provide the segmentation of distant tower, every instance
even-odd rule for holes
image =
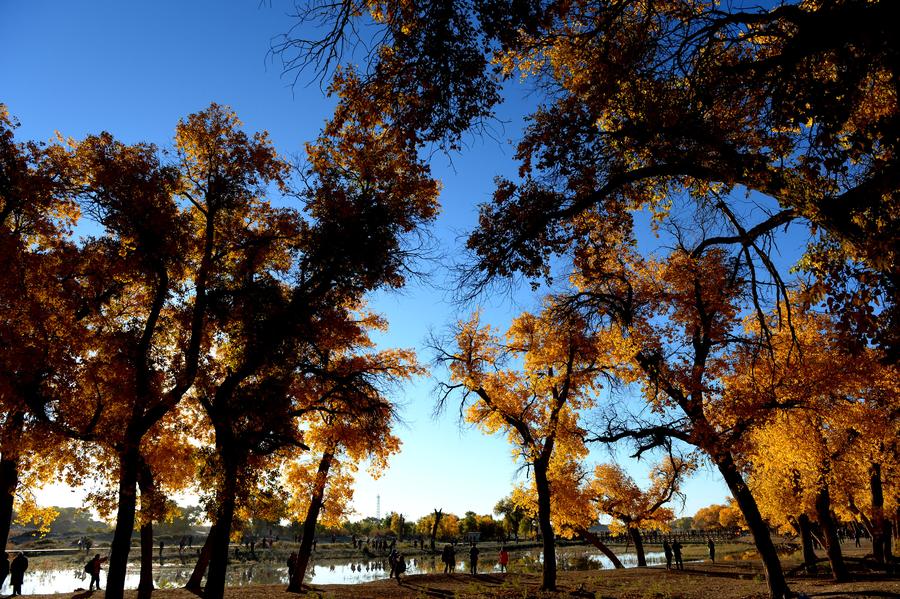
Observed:
[[[380,505],[380,494],[376,496],[376,518],[379,519],[381,518]]]

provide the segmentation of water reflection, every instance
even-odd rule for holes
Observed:
[[[311,563],[306,580],[313,584],[356,584],[387,578],[390,568],[386,558],[362,559],[324,560]],[[26,574],[23,590],[24,594],[73,592],[79,589],[87,589],[90,577],[78,567],[59,569],[42,569],[39,563],[32,562],[32,566]],[[228,567],[226,585],[231,586],[243,586],[251,584],[288,584],[287,567],[273,562],[253,563],[234,563]],[[590,547],[566,547],[557,549],[558,566],[562,570],[595,570],[613,568],[610,560]],[[157,588],[172,588],[183,587],[191,575],[193,563],[183,560],[154,566],[154,583]],[[509,571],[540,572],[543,556],[540,550],[511,552]],[[443,572],[443,565],[437,557],[415,556],[407,559],[407,575],[439,573]],[[132,589],[137,587],[139,580],[139,565],[133,564],[127,572],[125,587]],[[486,560],[483,554],[479,568],[480,572],[499,572],[499,566],[492,557]],[[617,555],[625,567],[637,567],[636,555],[626,553]],[[660,552],[646,553],[647,565],[664,563],[664,554]],[[468,572],[468,564],[466,560],[457,560],[456,573]],[[101,573],[101,585],[106,586],[106,569]],[[8,582],[2,590],[8,592]]]

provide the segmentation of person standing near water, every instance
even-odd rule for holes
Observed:
[[[10,565],[10,583],[12,587],[12,595],[21,595],[22,591],[21,587],[24,581],[24,574],[28,567],[28,561],[23,552],[19,552],[17,556]]]
[[[670,571],[672,564],[672,556],[673,558],[672,548],[667,539],[664,540],[662,545],[665,557],[666,563],[666,569]]]
[[[470,561],[470,572],[473,576],[477,574],[477,564],[480,551],[475,543],[472,543],[469,553]]]
[[[672,549],[674,557],[675,563],[676,568],[680,570],[684,570],[682,555],[682,544],[677,540],[675,540],[672,545]]]
[[[89,590],[93,590],[96,584],[96,589],[100,591],[100,580],[101,564],[107,560],[107,558],[101,558],[99,554],[96,554],[93,559],[89,562],[87,570],[91,577],[89,586]]]
[[[509,554],[505,546],[502,546],[499,553],[499,563],[501,572],[507,572],[507,567],[509,560]]]
[[[443,550],[441,559],[444,564],[444,574],[452,574],[455,569],[455,552],[452,546],[448,542],[445,546]]]
[[[707,544],[708,545],[709,557],[714,564],[715,560],[715,544],[712,538],[710,537]]]

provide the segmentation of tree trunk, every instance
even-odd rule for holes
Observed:
[[[153,530],[152,520],[142,524],[140,528],[140,578],[138,588],[138,594],[139,598],[149,597],[154,589],[154,585],[152,577]]]
[[[215,525],[210,532],[211,547],[209,569],[204,596],[208,599],[222,599],[225,587],[230,535],[236,505],[237,489],[237,467],[233,464],[228,464],[226,459],[224,467],[223,482],[217,501],[217,506]]]
[[[189,580],[185,587],[188,590],[196,594],[200,594],[202,590],[202,580],[206,573],[210,560],[213,536],[214,536],[215,522],[210,530],[198,557],[197,562]]]
[[[897,509],[894,510],[894,539],[900,540],[900,497],[897,497],[894,501],[897,505]]]
[[[18,439],[22,434],[24,425],[24,415],[19,412],[8,414],[7,424],[3,433],[3,442],[2,459],[0,459],[0,541],[2,541],[2,550],[6,549],[11,524],[15,495],[19,481],[19,453],[14,449]]]
[[[815,499],[815,504],[817,519],[822,530],[822,538],[833,574],[834,582],[843,582],[850,578],[842,556],[836,525],[831,513],[830,496],[829,488],[826,483],[818,492]]]
[[[534,471],[535,481],[538,498],[538,520],[539,528],[542,538],[543,558],[541,591],[556,591],[557,570],[554,533],[551,520],[551,508],[550,487],[547,475],[547,463],[537,459],[534,464]]]
[[[738,505],[753,536],[755,546],[761,558],[765,572],[770,599],[786,599],[789,595],[789,590],[781,566],[768,526],[762,517],[755,501],[741,474],[737,468],[730,454],[726,452],[710,453]]]
[[[290,579],[288,592],[301,592],[312,549],[316,524],[323,501],[327,479],[334,455],[332,451],[325,451],[322,457],[317,471],[314,488],[303,526],[303,534],[298,552],[296,565]]]
[[[149,597],[154,587],[152,576],[153,530],[153,518],[155,510],[156,491],[152,472],[146,462],[142,457],[138,475],[138,487],[140,491],[141,505],[140,550],[140,576],[138,588],[140,598]]]
[[[871,524],[871,530],[873,550],[873,556],[876,562],[883,564],[886,562],[885,542],[885,529],[883,489],[881,475],[881,465],[877,463],[873,463],[870,467],[870,487],[872,511]]]
[[[897,497],[895,501],[897,508],[894,512],[894,538],[900,540],[900,497]]]
[[[106,591],[105,595],[106,599],[123,599],[126,571],[135,521],[136,496],[138,471],[140,458],[136,444],[123,450],[119,454],[119,474],[118,503],[115,529],[111,546]]]
[[[0,538],[5,549],[7,543],[11,524],[15,494],[16,489],[18,485],[18,461],[13,458],[0,460]],[[8,453],[4,452],[4,459]]]
[[[433,554],[436,550],[435,547],[436,537],[440,521],[442,517],[442,509],[434,509],[434,520],[432,526],[430,538],[430,545],[431,551]]]
[[[629,528],[629,533],[633,543],[634,543],[637,557],[638,567],[646,567],[647,563],[646,562],[644,548],[641,534],[639,529],[635,528]]]
[[[622,569],[624,566],[615,554],[610,550],[608,546],[603,543],[597,535],[584,528],[577,528],[576,532],[591,543],[603,553],[613,564],[616,569]]]
[[[813,547],[812,526],[808,515],[804,513],[797,518],[797,526],[801,541],[803,559],[806,570],[811,573],[815,571],[815,565],[817,558]]]

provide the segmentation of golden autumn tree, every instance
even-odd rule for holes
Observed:
[[[171,520],[178,509],[171,498],[174,494],[194,490],[197,486],[198,443],[205,436],[198,426],[201,420],[195,406],[187,403],[180,403],[148,432],[147,439],[142,445],[138,482],[140,497],[138,519],[140,534],[140,558],[141,564],[138,591],[145,595],[154,589],[153,578],[154,522],[163,523]]]
[[[753,396],[796,406],[753,429],[748,460],[752,467],[749,481],[764,511],[773,523],[792,526],[800,533],[808,566],[814,562],[809,521],[816,522],[836,580],[846,580],[849,576],[842,557],[834,513],[842,514],[846,520],[861,519],[873,535],[876,560],[884,561],[884,550],[878,546],[885,533],[866,516],[878,512],[878,507],[859,510],[855,499],[862,498],[865,505],[878,505],[880,480],[869,479],[883,463],[894,464],[891,453],[896,447],[896,369],[883,363],[875,350],[849,352],[833,319],[808,307],[794,314],[792,330],[779,330],[764,347],[736,352],[737,361],[733,375],[726,378],[727,392],[740,397],[739,403]],[[753,330],[758,328],[755,323],[748,323]]]
[[[729,371],[729,352],[740,324],[739,309],[749,303],[745,266],[727,252],[702,240],[691,250],[680,246],[664,257],[643,258],[632,246],[609,240],[604,224],[591,222],[592,237],[578,248],[573,293],[568,302],[582,313],[608,323],[601,330],[610,337],[606,344],[613,352],[603,359],[618,365],[614,374],[624,382],[639,385],[656,418],[649,422],[632,422],[616,416],[587,440],[613,442],[630,439],[639,445],[636,455],[674,440],[691,444],[704,452],[718,469],[744,515],[764,565],[772,596],[783,596],[788,591],[769,530],[743,477],[740,460],[749,428],[760,424],[773,414],[794,404],[722,394],[720,381]]]
[[[581,464],[588,454],[585,447],[576,454],[557,452],[551,459],[547,477],[552,491],[550,498],[550,519],[555,533],[567,538],[580,537],[590,542],[608,558],[615,568],[623,568],[622,563],[612,550],[595,534],[588,529],[596,523],[600,515],[596,508],[595,496],[589,488],[589,476]],[[539,520],[538,507],[539,494],[534,480],[526,485],[516,485],[511,496],[511,501],[522,510],[523,517],[519,525],[530,520]]]
[[[819,230],[807,264],[835,305],[843,307],[845,329],[857,340],[874,339],[896,361],[897,281],[895,234],[899,183],[897,176],[897,47],[889,26],[899,15],[892,1],[785,2],[769,6],[741,7],[685,0],[663,2],[470,0],[435,3],[342,1],[325,3],[304,2],[296,17],[321,26],[321,39],[298,39],[288,34],[272,45],[289,73],[312,68],[319,76],[369,59],[365,84],[356,96],[360,104],[377,105],[393,128],[400,129],[415,143],[457,147],[463,133],[481,130],[518,75],[543,93],[519,148],[522,182],[501,181],[494,204],[484,206],[482,223],[470,240],[480,257],[479,266],[490,276],[521,272],[542,275],[544,258],[566,247],[574,217],[592,209],[616,213],[642,206],[661,211],[682,191],[727,219],[736,215],[737,198],[726,193],[740,187],[769,197],[782,208],[754,227],[735,227],[728,235],[749,242],[791,220],[805,218]],[[359,45],[360,19],[367,19],[376,32]],[[766,254],[765,245],[745,244],[751,254]],[[350,50],[360,46],[371,47],[368,57]],[[865,310],[874,301],[883,302],[884,310]]]
[[[252,248],[237,246],[234,234],[242,229],[245,202],[271,181],[282,177],[284,169],[272,160],[264,136],[224,139],[228,112],[214,104],[202,116],[194,115],[188,122],[217,122],[206,132],[183,123],[176,139],[177,159],[168,165],[152,144],[124,145],[107,133],[48,147],[48,155],[61,183],[59,193],[70,202],[76,202],[92,222],[92,233],[75,244],[77,253],[70,257],[71,284],[78,288],[85,305],[55,305],[58,314],[83,327],[78,350],[59,345],[79,371],[70,384],[61,385],[65,362],[50,362],[58,370],[40,381],[27,401],[31,414],[61,433],[102,445],[115,464],[117,526],[111,549],[107,597],[121,597],[134,522],[144,446],[155,426],[177,405],[194,383],[202,353],[208,348],[209,288],[214,282],[229,278],[234,256],[252,254]],[[204,151],[217,152],[218,158],[199,167]]]
[[[76,464],[78,450],[55,430],[33,416],[29,408],[44,384],[51,381],[65,387],[77,379],[79,368],[78,359],[89,337],[84,316],[98,309],[103,301],[78,284],[77,249],[69,235],[79,216],[79,207],[65,193],[66,178],[54,159],[60,148],[31,142],[16,142],[14,135],[17,124],[4,105],[0,103],[0,257],[4,266],[0,275],[0,539],[7,539],[14,507],[21,518],[46,521],[51,512],[41,513],[34,502],[33,491],[43,481],[57,479],[61,470]]]
[[[536,279],[550,273],[551,256],[576,249],[604,219],[628,229],[634,211],[646,208],[662,219],[681,198],[717,216],[724,226],[691,251],[697,258],[714,246],[730,246],[747,271],[758,318],[766,311],[765,290],[778,287],[776,301],[787,301],[783,274],[769,257],[769,235],[788,223],[812,223],[817,237],[803,266],[820,281],[819,293],[841,312],[846,336],[864,346],[869,339],[885,349],[886,360],[897,361],[897,205],[900,182],[897,177],[897,46],[887,24],[897,19],[897,4],[887,1],[799,2],[749,8],[680,0],[666,2],[466,0],[445,3],[369,2],[347,0],[331,3],[309,2],[299,15],[326,25],[322,40],[297,40],[287,36],[277,47],[290,70],[311,65],[323,71],[360,59],[343,45],[357,32],[355,19],[371,19],[377,31],[365,81],[355,97],[359,105],[378,106],[392,127],[404,130],[413,143],[451,145],[466,131],[476,131],[503,98],[504,84],[517,74],[545,93],[518,147],[519,179],[500,180],[492,202],[483,206],[479,226],[468,239],[476,258],[465,282],[481,286],[493,279],[521,273]],[[740,196],[745,190],[766,198],[770,208],[753,223],[742,222]],[[772,551],[765,549],[771,596],[788,594]],[[696,222],[690,233],[706,234],[706,223]],[[697,371],[707,367],[701,342]],[[760,523],[750,516],[747,524],[763,535]]]
[[[455,392],[461,393],[465,420],[489,434],[504,433],[514,448],[514,456],[531,470],[535,492],[536,513],[543,544],[543,566],[542,589],[553,590],[556,586],[555,534],[552,519],[554,460],[579,460],[587,455],[579,422],[579,411],[594,407],[604,366],[597,340],[581,319],[557,314],[551,301],[540,314],[526,313],[515,319],[504,338],[489,326],[482,325],[477,314],[468,321],[459,323],[454,331],[456,348],[439,350],[438,360],[449,368],[450,381],[442,384],[442,404]]]
[[[587,494],[596,507],[596,512],[613,517],[610,530],[614,532],[624,531],[629,534],[634,544],[639,566],[646,566],[641,530],[666,529],[675,516],[672,509],[664,506],[679,494],[681,482],[694,468],[693,463],[671,455],[652,468],[649,475],[651,485],[645,491],[617,464],[601,464],[595,468],[592,479],[587,483]]]
[[[399,440],[391,431],[396,410],[386,395],[390,388],[422,372],[410,350],[375,351],[367,334],[371,328],[383,328],[386,324],[374,315],[366,315],[341,343],[335,343],[319,352],[321,362],[317,373],[304,378],[298,391],[300,404],[309,410],[301,420],[304,442],[310,449],[310,458],[294,461],[287,469],[287,485],[293,495],[288,509],[298,520],[302,519],[302,535],[296,566],[290,578],[289,591],[300,592],[311,554],[316,525],[320,520],[327,525],[338,525],[347,514],[353,490],[354,475],[359,464],[367,460],[373,473],[385,471],[388,458],[399,450]]]
[[[736,505],[733,498],[729,497],[726,504],[714,504],[698,509],[692,519],[692,528],[703,531],[724,530],[732,530],[736,528],[746,528],[740,510]],[[769,511],[768,513],[761,504],[761,509],[766,515],[768,520]],[[773,523],[771,519],[769,523]],[[762,497],[760,501],[762,504]]]
[[[435,542],[439,539],[446,540],[450,540],[456,538],[460,535],[460,518],[456,515],[452,513],[446,513],[441,510],[434,510],[431,514],[427,514],[415,522],[415,529],[420,535],[427,536]]]
[[[209,540],[211,552],[205,595],[218,598],[224,591],[228,539],[239,494],[238,481],[249,456],[270,453],[278,448],[303,443],[297,419],[316,407],[301,405],[295,381],[319,372],[318,352],[341,335],[333,333],[355,323],[355,309],[371,291],[401,287],[416,247],[411,244],[420,227],[435,216],[438,187],[425,165],[405,141],[383,131],[381,122],[371,114],[343,106],[343,100],[334,119],[328,123],[317,141],[307,146],[309,166],[301,196],[305,207],[302,214],[260,205],[257,209],[264,219],[273,219],[274,233],[263,227],[246,231],[260,242],[249,245],[256,253],[235,265],[240,276],[221,280],[212,294],[218,345],[198,386],[198,398],[215,431],[214,473],[217,480],[214,523]]]

